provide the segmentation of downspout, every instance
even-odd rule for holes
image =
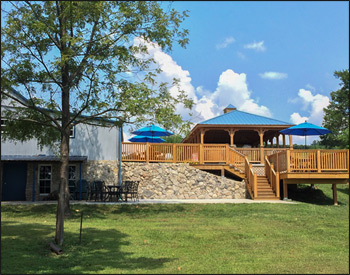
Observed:
[[[35,177],[36,165],[37,164],[33,163],[33,177],[32,192],[32,202],[35,202]]]
[[[119,132],[118,149],[118,185],[121,186],[121,150],[122,134],[122,124],[119,128]]]
[[[82,200],[82,162],[80,162],[79,171],[79,178],[80,176],[79,181],[80,186],[79,195],[79,200]]]

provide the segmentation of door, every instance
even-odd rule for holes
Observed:
[[[2,196],[1,201],[25,201],[26,199],[25,195],[27,176],[27,163],[21,162],[4,162],[3,165],[2,191]]]

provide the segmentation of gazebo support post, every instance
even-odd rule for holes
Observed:
[[[337,189],[336,184],[332,184],[333,194],[333,199],[334,205],[338,205],[337,196]]]
[[[283,200],[288,200],[288,195],[287,182],[286,184],[285,180],[283,180]]]
[[[290,149],[293,150],[293,146],[292,135],[289,135],[289,141]]]
[[[286,143],[285,136],[283,133],[282,136],[283,148],[286,148]]]
[[[205,132],[202,128],[200,134],[201,140],[201,144],[204,144],[204,136]]]
[[[264,163],[264,143],[263,141],[264,131],[260,129],[258,132],[260,139],[260,162],[261,164]]]

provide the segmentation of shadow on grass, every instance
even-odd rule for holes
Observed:
[[[31,224],[18,222],[2,221],[1,227],[2,231],[1,244],[2,250],[1,263],[2,261],[1,274],[21,274],[34,273],[57,274],[108,273],[104,270],[112,270],[113,273],[134,273],[137,269],[148,270],[155,270],[162,267],[166,263],[175,260],[175,258],[159,257],[135,257],[133,252],[123,252],[121,247],[130,246],[130,242],[124,240],[130,236],[115,229],[100,229],[88,227],[83,229],[82,240],[81,245],[79,242],[79,228],[75,234],[66,230],[64,242],[62,248],[64,252],[60,257],[49,250],[49,244],[53,239],[55,227],[51,225],[39,224]]]
[[[339,188],[337,189],[338,191],[347,195],[350,195],[349,189],[349,185],[348,185],[344,188]]]
[[[315,188],[317,189],[312,189],[310,185],[306,185],[298,184],[296,187],[292,188],[288,188],[288,197],[293,200],[296,201],[313,204],[320,205],[333,205],[333,197],[327,196],[322,190],[317,187]],[[338,192],[342,192],[346,194],[350,194],[347,192],[340,188],[337,188]],[[344,205],[345,204],[338,200],[338,204],[340,205]],[[327,187],[331,188],[331,185],[327,185]]]

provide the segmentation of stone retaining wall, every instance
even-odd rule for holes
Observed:
[[[222,199],[241,199],[246,198],[247,194],[246,189],[246,185],[244,181],[237,181],[205,172],[183,163],[179,164],[169,163],[152,163],[122,162],[122,180],[135,180],[140,181],[139,190],[139,197],[145,199]]]

